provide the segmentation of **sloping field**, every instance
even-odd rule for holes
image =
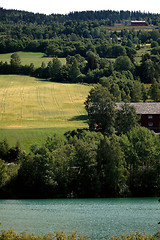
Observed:
[[[86,118],[86,112],[84,108],[84,102],[91,87],[80,84],[69,84],[55,83],[26,76],[8,75],[0,75],[0,129],[8,129],[49,128],[60,128],[87,127]]]

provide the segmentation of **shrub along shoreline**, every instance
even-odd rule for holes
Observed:
[[[72,234],[67,234],[64,232],[55,232],[55,234],[51,233],[49,233],[43,236],[31,234],[26,234],[28,233],[23,232],[19,234],[14,231],[14,230],[11,229],[7,231],[6,230],[2,230],[0,234],[0,240],[6,240],[10,239],[11,240],[18,240],[16,239],[23,240],[45,240],[86,240],[88,239],[87,236],[79,235],[75,232],[71,233]],[[138,233],[132,233],[128,235],[122,235],[118,237],[111,237],[110,240],[156,240],[160,239],[160,232],[157,232],[159,233],[153,235],[149,235],[142,233],[136,232]],[[109,240],[108,238],[105,240]]]
[[[119,136],[113,134],[106,136],[99,132],[90,131],[86,129],[73,130],[66,133],[62,136],[58,135],[49,136],[44,144],[41,146],[35,144],[30,147],[29,154],[22,151],[18,142],[15,147],[10,147],[6,140],[0,142],[0,171],[1,176],[0,181],[0,194],[1,198],[77,198],[100,197],[146,197],[159,196],[160,190],[159,178],[160,166],[159,161],[160,151],[159,136],[145,128],[140,127],[136,127],[128,132]]]

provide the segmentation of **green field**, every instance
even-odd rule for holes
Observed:
[[[52,58],[50,57],[45,57],[45,54],[40,52],[17,52],[17,53],[19,56],[21,60],[21,64],[24,65],[31,65],[29,64],[33,63],[35,67],[40,67],[43,61],[46,65],[49,61],[52,61]],[[13,53],[8,53],[6,54],[0,54],[0,61],[4,62],[8,62],[8,63],[10,62],[10,58]],[[59,59],[61,60],[62,64],[65,64],[66,63],[66,59],[64,58]]]
[[[18,139],[23,147],[26,149],[30,144],[43,142],[47,136],[57,132],[62,134],[70,129],[87,127],[87,119],[86,112],[84,108],[84,102],[91,88],[90,86],[79,84],[69,84],[55,83],[26,76],[12,75],[0,75],[0,141],[6,137],[13,146]]]
[[[120,30],[125,30],[130,31],[134,30],[135,32],[140,31],[146,31],[148,32],[153,30],[157,27],[153,26],[127,26],[123,25],[121,26],[102,26],[101,28],[106,30],[106,31],[110,33],[111,32],[115,32],[113,31],[120,32],[122,31]]]
[[[29,152],[30,146],[34,144],[41,146],[43,144],[44,144],[48,136],[52,136],[55,134],[62,136],[65,132],[75,129],[73,128],[69,128],[65,127],[67,128],[47,128],[23,129],[0,129],[0,141],[2,141],[6,138],[8,142],[10,147],[15,146],[18,141],[20,145],[22,150],[24,150],[27,152]]]
[[[149,53],[150,55],[151,48],[151,44],[145,44],[140,46],[142,47],[138,50],[137,49],[137,53],[135,57],[135,62],[138,64],[140,64],[141,58],[142,60],[142,55],[146,55],[144,54]]]

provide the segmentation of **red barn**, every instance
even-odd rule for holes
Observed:
[[[148,128],[149,129],[156,131],[160,131],[160,102],[139,102],[135,103],[127,103],[131,106],[134,106],[137,113],[137,114],[141,116],[139,123],[140,125]],[[122,104],[125,104],[123,103],[116,103],[118,110]]]
[[[131,26],[145,26],[145,24],[146,26],[145,21],[131,21]]]

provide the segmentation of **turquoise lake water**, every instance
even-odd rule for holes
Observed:
[[[148,234],[153,234],[160,230],[160,225],[157,224],[160,220],[160,203],[158,202],[158,198],[131,198],[121,199],[119,198],[115,199],[61,199],[33,200],[0,200],[0,223],[1,221],[0,229],[13,229],[18,232],[26,231],[24,232],[44,235],[50,232],[61,231],[68,233],[75,231],[79,234],[87,235],[89,239],[96,240],[103,240],[112,236],[118,236],[123,233],[127,234],[136,231],[144,232]]]

